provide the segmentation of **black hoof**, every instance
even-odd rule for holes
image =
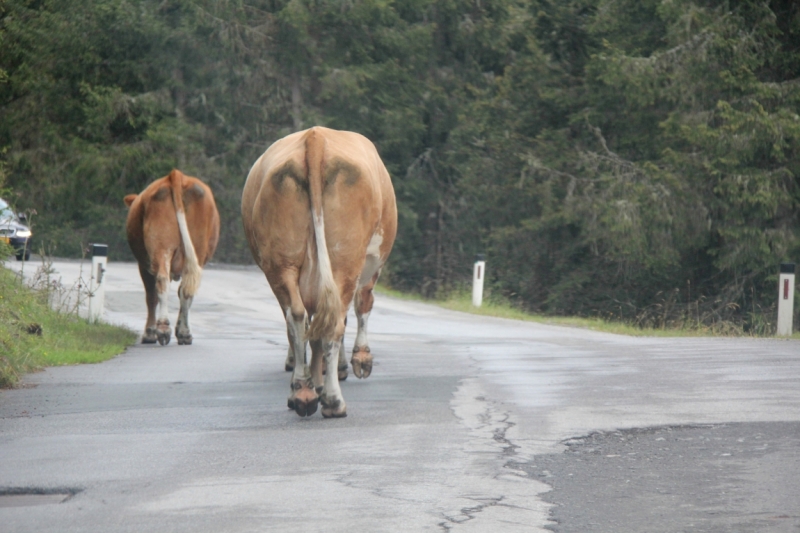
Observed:
[[[304,379],[293,381],[290,385],[292,392],[288,400],[287,405],[295,411],[300,417],[310,416],[316,412],[319,400],[319,397],[315,390],[311,379]]]
[[[319,402],[318,398],[307,403],[299,402],[295,402],[294,409],[297,414],[302,417],[312,416],[317,410]]]

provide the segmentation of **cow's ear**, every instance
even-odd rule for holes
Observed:
[[[133,202],[137,197],[139,195],[135,194],[129,194],[124,197],[124,202],[128,208],[129,207],[130,207]]]

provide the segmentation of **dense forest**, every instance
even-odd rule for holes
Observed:
[[[687,324],[765,333],[773,322],[778,263],[800,259],[800,2],[788,0],[4,0],[0,5],[0,175],[18,209],[32,209],[36,244],[59,256],[78,256],[87,242],[107,242],[112,259],[132,259],[124,238],[125,196],[177,167],[208,182],[215,192],[224,225],[216,261],[250,263],[239,215],[240,192],[252,163],[275,139],[315,124],[357,131],[374,141],[393,177],[400,215],[399,237],[384,278],[393,287],[434,297],[468,282],[474,253],[486,253],[490,295],[539,313],[610,317],[658,327]]]

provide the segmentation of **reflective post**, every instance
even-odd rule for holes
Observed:
[[[778,305],[777,336],[791,336],[793,327],[793,309],[795,286],[795,263],[782,263],[780,267]]]
[[[94,244],[91,246],[92,256],[92,260],[91,275],[89,283],[88,314],[88,321],[92,323],[96,322],[102,317],[104,305],[104,295],[105,285],[104,281],[107,261],[107,245],[103,244]]]
[[[477,254],[474,265],[473,274],[473,280],[472,303],[474,307],[480,307],[482,303],[482,298],[485,274],[485,254]]]

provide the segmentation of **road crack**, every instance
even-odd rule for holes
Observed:
[[[502,451],[503,456],[513,456],[517,454],[517,450],[521,447],[515,444],[509,439],[506,436],[507,432],[516,425],[515,423],[510,421],[510,415],[505,412],[502,419],[498,421],[500,427],[495,427],[493,434],[493,440],[499,443],[503,446]]]
[[[468,498],[479,503],[477,505],[460,509],[460,514],[456,516],[445,516],[445,521],[438,523],[439,527],[444,531],[451,531],[457,525],[465,523],[476,518],[478,514],[487,508],[499,505],[504,499],[504,495],[496,498]]]

